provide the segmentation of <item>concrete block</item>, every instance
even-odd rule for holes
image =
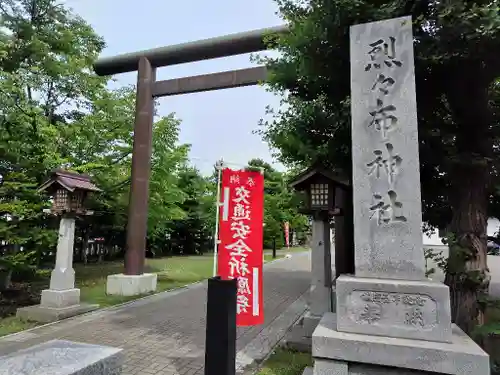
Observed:
[[[444,284],[433,281],[406,281],[394,279],[386,279],[364,278],[342,275],[337,280],[336,284],[337,306],[337,330],[343,332],[360,333],[383,336],[416,339],[441,342],[451,342],[452,338],[449,288]]]
[[[376,367],[385,366],[408,370],[415,370],[432,373],[456,375],[490,375],[490,370],[489,356],[477,344],[455,325],[452,326],[452,341],[448,343],[443,343],[420,340],[375,336],[363,334],[339,332],[336,328],[336,314],[326,313],[313,333],[312,344],[313,357],[351,363],[364,364]]]
[[[85,313],[98,309],[100,305],[94,304],[79,304],[66,307],[58,308],[47,307],[40,305],[29,306],[18,309],[16,315],[20,319],[28,321],[34,321],[44,323],[49,323]]]
[[[54,340],[16,352],[0,358],[0,375],[7,375],[119,375],[122,371],[122,366],[123,354],[122,349],[104,346],[79,343],[61,340]]]
[[[133,296],[155,292],[157,285],[157,274],[145,274],[140,275],[129,275],[121,274],[109,275],[107,279],[106,293],[110,295]]]
[[[63,290],[54,290],[50,289],[42,290],[41,297],[41,301],[40,305],[45,306],[43,307],[58,308],[67,307],[77,305],[80,303],[80,289],[74,288],[73,289]]]

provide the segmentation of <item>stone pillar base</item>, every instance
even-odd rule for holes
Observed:
[[[99,308],[99,305],[95,304],[80,304],[80,290],[76,288],[63,290],[57,290],[47,289],[42,291],[40,305],[29,306],[18,309],[16,313],[17,317],[23,320],[40,322],[41,323],[49,323],[85,313]]]
[[[151,293],[156,291],[157,283],[157,274],[126,275],[124,274],[116,274],[114,275],[109,275],[107,279],[106,293],[109,295],[134,296]]]
[[[337,332],[337,320],[335,314],[326,313],[320,322],[313,335],[312,342],[315,374],[364,375],[423,375],[438,374],[463,375],[467,374],[482,375],[490,375],[490,369],[489,356],[477,344],[455,325],[453,325],[451,342],[434,342],[416,339],[396,338],[376,336],[356,333]]]
[[[364,334],[441,342],[451,342],[452,334],[449,287],[444,284],[427,280],[417,281],[371,278],[342,275],[336,280],[337,316],[337,330],[342,332]]]
[[[43,323],[48,323],[64,319],[85,313],[98,309],[100,305],[94,304],[79,304],[71,306],[56,308],[48,307],[40,305],[31,306],[20,308],[17,311],[16,316],[22,320],[29,321],[33,321]]]
[[[60,308],[72,306],[80,304],[80,290],[76,288],[71,289],[63,290],[58,290],[48,289],[42,290],[41,297],[41,301],[40,305],[45,307],[54,308]]]

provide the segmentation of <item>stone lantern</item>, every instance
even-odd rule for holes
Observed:
[[[46,182],[42,184],[38,190],[50,194],[53,199],[51,208],[43,211],[60,217],[59,233],[56,256],[56,263],[51,275],[49,288],[42,291],[40,305],[24,307],[17,310],[17,316],[23,319],[41,322],[51,322],[86,312],[98,308],[98,305],[80,304],[80,290],[75,287],[75,273],[73,267],[73,253],[75,229],[75,218],[80,215],[88,215],[93,213],[84,209],[84,205],[87,194],[100,191],[91,181],[89,176],[61,170],[55,170]]]
[[[335,311],[334,281],[336,277],[336,265],[337,251],[344,252],[337,242],[342,242],[343,238],[335,241],[334,254],[332,254],[331,245],[332,228],[331,221],[335,220],[335,232],[343,234],[343,229],[339,230],[343,223],[343,217],[349,210],[346,202],[349,198],[350,183],[348,179],[337,172],[328,170],[320,166],[314,166],[302,172],[291,181],[289,185],[297,191],[304,193],[305,200],[300,212],[312,216],[311,287],[309,305],[309,310],[302,322],[303,336],[310,339],[314,330],[324,313]]]
[[[39,187],[38,191],[47,193],[53,197],[53,203],[50,212],[56,215],[67,216],[73,214],[88,214],[89,212],[84,209],[84,204],[89,192],[99,192],[100,190],[91,181],[90,177],[86,175],[60,170],[54,171],[49,179]]]

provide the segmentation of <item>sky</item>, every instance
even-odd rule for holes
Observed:
[[[275,0],[212,0],[208,1],[194,0],[171,1],[163,0],[65,0],[66,4],[93,26],[94,30],[105,39],[107,46],[102,53],[103,57],[203,39],[251,30],[280,25],[284,23],[276,14],[277,8]],[[252,158],[261,158],[282,169],[281,165],[273,161],[268,145],[251,131],[258,129],[258,121],[265,116],[265,109],[268,104],[277,109],[280,100],[260,86],[251,86],[216,91],[173,96],[160,99],[159,115],[165,115],[174,112],[181,121],[180,142],[192,144],[190,156],[192,162],[204,173],[211,173],[215,161],[222,158],[231,166],[238,168]],[[250,54],[159,68],[156,79],[160,80],[256,66],[250,60]],[[113,76],[118,81],[109,87],[136,84],[136,72]]]

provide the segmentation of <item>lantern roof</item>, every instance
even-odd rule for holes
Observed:
[[[320,165],[313,165],[300,173],[293,179],[289,182],[289,186],[297,190],[307,190],[311,181],[315,180],[319,177],[325,178],[331,181],[334,185],[338,185],[342,187],[347,188],[350,186],[349,179],[344,175],[338,171],[333,170],[329,170],[325,168]]]
[[[68,191],[73,192],[76,190],[91,191],[95,192],[102,191],[98,187],[91,182],[90,176],[83,174],[61,170],[56,170],[51,173],[50,178],[39,187],[38,190],[39,192],[44,191],[55,185],[59,185]]]

